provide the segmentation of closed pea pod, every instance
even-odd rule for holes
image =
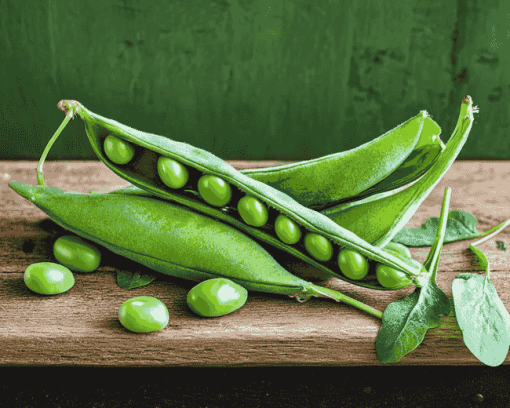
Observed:
[[[295,276],[280,266],[270,254],[256,242],[238,230],[220,222],[176,204],[169,203],[162,199],[130,194],[84,194],[52,187],[36,186],[12,181],[9,186],[50,216],[57,224],[85,239],[90,240],[118,254],[164,274],[199,282],[215,278],[226,278],[249,290],[288,295],[302,302],[311,297],[326,297],[352,305],[380,318],[383,314],[368,306],[328,288],[320,287]]]
[[[441,151],[441,140],[437,137],[442,129],[432,120],[427,112],[423,111],[419,114],[375,139],[354,149],[310,160],[274,167],[240,170],[243,174],[269,185],[287,194],[301,204],[317,210],[329,207],[346,200],[351,200],[367,191],[375,191],[379,192],[393,190],[413,181],[423,174]],[[394,175],[392,183],[384,183],[386,179]],[[428,165],[419,168],[424,159],[428,160]],[[414,169],[419,169],[415,174]]]
[[[114,121],[103,118],[87,110],[76,101],[61,101],[59,107],[67,112],[68,116],[77,113],[85,121],[87,134],[94,150],[100,159],[118,175],[143,189],[164,199],[177,202],[239,228],[252,236],[289,253],[316,267],[357,285],[377,289],[385,289],[377,283],[375,276],[363,281],[352,280],[340,273],[336,259],[339,250],[344,247],[360,253],[371,260],[379,262],[403,271],[412,278],[427,270],[411,267],[383,250],[372,246],[349,231],[342,228],[326,217],[301,205],[288,196],[271,187],[245,176],[234,169],[227,163],[208,152],[167,138],[138,131]],[[188,189],[180,190],[169,188],[161,181],[156,168],[159,157],[168,157],[180,163],[187,168],[189,175]],[[239,211],[232,211],[245,196],[253,197],[268,209],[268,223],[260,227],[252,226],[242,218]],[[129,163],[119,166],[108,158],[103,149],[104,140],[109,134],[114,134],[135,149],[134,157]],[[279,215],[283,215],[307,232],[307,239],[292,246],[281,240],[275,230],[275,220]]]

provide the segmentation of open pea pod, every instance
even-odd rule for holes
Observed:
[[[384,287],[380,285],[374,273],[369,274],[361,280],[348,279],[340,270],[337,259],[341,249],[352,250],[364,256],[374,267],[378,263],[402,272],[409,278],[404,285],[408,286],[422,274],[429,274],[424,267],[416,268],[380,248],[371,245],[350,231],[343,228],[324,215],[303,206],[287,195],[265,184],[247,177],[219,158],[204,150],[160,136],[139,131],[91,112],[76,101],[60,101],[58,107],[66,112],[66,119],[48,145],[39,166],[39,184],[44,185],[41,173],[42,162],[49,148],[69,119],[77,114],[84,120],[86,132],[93,149],[99,158],[116,174],[138,187],[166,200],[174,201],[233,226],[262,241],[284,251],[329,274],[356,285],[374,289],[399,289],[405,286]],[[175,170],[174,177],[186,175],[184,183],[173,189],[163,180],[159,164],[161,159],[171,161],[167,166]],[[206,190],[208,182],[221,188],[220,196],[210,197],[199,190],[201,186]],[[106,154],[113,142],[119,144],[118,155]],[[281,235],[275,228],[282,216],[285,224]],[[283,237],[290,231],[291,238],[298,236],[298,241],[291,244]],[[219,205],[211,199],[219,197],[229,199]],[[211,178],[202,183],[203,176]],[[265,222],[259,222],[265,216]]]
[[[461,139],[457,136],[450,142],[448,152],[444,154],[446,147],[439,138],[442,129],[430,117],[426,115],[420,137],[411,154],[390,174],[374,185],[365,190],[359,187],[365,185],[365,180],[360,179],[360,185],[353,189],[351,196],[346,190],[347,181],[352,181],[352,177],[359,175],[352,168],[353,164],[351,160],[354,156],[344,152],[309,161],[301,162],[286,166],[257,169],[239,170],[243,174],[269,185],[289,195],[299,203],[324,214],[340,225],[347,228],[373,245],[382,246],[391,240],[397,231],[391,227],[394,219],[407,220],[413,215],[418,207],[408,208],[409,200],[413,197],[407,192],[396,194],[398,189],[408,187],[434,168],[435,177],[441,177],[436,171],[446,157],[450,165],[460,150],[452,147],[466,138],[469,132],[461,134]],[[371,206],[378,206],[375,201],[389,196],[384,205],[390,208],[393,218],[387,217],[377,223],[370,223]],[[320,203],[324,194],[316,194],[319,185],[333,192],[330,199]],[[411,122],[408,121],[377,139],[385,137],[389,134],[396,138],[403,131],[402,127]],[[316,183],[315,187],[308,193],[307,186],[309,182],[306,176],[307,171],[311,172]],[[360,168],[376,171],[381,162],[376,162],[373,167],[360,160]],[[132,185],[118,190],[132,193],[146,191]],[[351,219],[349,213],[350,209],[356,209],[356,223]],[[386,208],[380,207],[379,213],[388,214]],[[339,177],[339,173],[350,176],[351,178]],[[358,154],[362,152],[359,148],[368,146],[364,145],[356,149]],[[419,115],[410,121],[420,120]],[[338,190],[332,191],[335,185]],[[325,168],[320,168],[325,162]],[[382,158],[384,153],[380,152]],[[440,158],[441,162],[436,164]],[[149,191],[144,193],[150,195]]]
[[[115,253],[164,274],[198,282],[214,278],[227,278],[249,290],[287,295],[303,302],[312,297],[324,297],[349,304],[382,319],[382,312],[331,289],[318,286],[297,277],[285,270],[258,244],[240,231],[223,223],[179,205],[156,197],[126,194],[87,194],[51,187],[11,182],[10,187],[50,216],[58,225]]]

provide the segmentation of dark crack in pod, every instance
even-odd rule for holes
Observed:
[[[70,115],[78,114],[85,122],[86,132],[93,149],[99,158],[113,171],[123,179],[161,198],[177,202],[209,216],[227,223],[316,267],[354,285],[383,290],[394,290],[414,284],[421,273],[428,273],[424,267],[416,268],[380,248],[372,246],[351,232],[341,227],[327,217],[300,204],[287,195],[265,184],[247,177],[216,156],[204,150],[161,136],[139,131],[91,112],[76,101],[67,101],[59,102],[58,107]],[[349,279],[341,273],[337,261],[339,251],[344,248],[358,252],[370,261],[371,271],[363,280]],[[230,186],[231,198],[223,207],[211,205],[204,200],[199,192],[198,184],[202,176],[211,176],[218,177]],[[162,181],[158,172],[158,160],[162,157],[172,159],[184,167],[188,175],[186,183],[178,188],[171,188]],[[261,227],[246,224],[240,214],[238,208],[238,202],[246,196],[256,198],[267,210],[267,222]],[[379,284],[373,272],[375,263],[380,263],[405,273],[409,280],[399,287],[385,288]],[[301,232],[301,240],[293,245],[286,244],[279,238],[274,229],[275,221],[279,215],[283,215],[298,225]],[[124,142],[127,149],[126,160],[112,161],[105,152],[105,143],[107,138]],[[330,244],[331,248],[331,255],[324,256],[320,259],[311,255],[304,242],[311,237]]]

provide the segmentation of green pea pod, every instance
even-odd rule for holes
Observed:
[[[405,263],[380,248],[371,245],[351,232],[339,226],[329,218],[298,203],[287,195],[265,184],[243,175],[223,160],[204,150],[160,136],[139,131],[91,112],[76,101],[61,101],[57,106],[66,112],[66,118],[49,143],[39,163],[38,172],[39,185],[44,185],[42,174],[42,163],[50,147],[70,118],[77,114],[84,120],[86,132],[93,149],[99,158],[113,171],[121,177],[135,185],[164,199],[174,201],[233,226],[264,242],[284,251],[329,274],[356,285],[374,289],[389,290],[394,288],[385,288],[378,284],[375,274],[370,274],[363,280],[351,280],[341,273],[336,259],[340,250],[346,248],[358,252],[374,263],[377,262],[405,273],[410,279],[410,284],[422,274],[428,273],[424,267],[418,269]],[[199,192],[199,182],[205,174],[209,177],[217,177],[231,189],[232,195],[230,203],[220,206],[211,205]],[[246,195],[254,197],[259,205],[263,206],[268,213],[267,224],[254,227],[243,220],[236,205]],[[186,174],[187,182],[180,188],[169,188],[160,177],[158,162],[161,158],[172,160],[182,174]],[[275,233],[274,222],[279,215],[283,215],[293,222],[302,233],[302,239],[293,245],[284,243]],[[119,140],[124,150],[115,158],[115,163],[106,153],[110,146],[108,140]]]
[[[324,297],[350,304],[382,319],[381,312],[328,288],[319,287],[294,276],[284,269],[261,246],[238,230],[208,217],[162,199],[126,194],[86,194],[52,187],[36,186],[12,181],[9,186],[50,216],[57,224],[79,236],[94,242],[116,253],[161,273],[198,282],[214,278],[227,278],[249,290],[288,295],[302,302],[312,297]]]
[[[316,159],[281,166],[258,169],[247,169],[239,171],[249,177],[269,185],[285,193],[304,206],[320,211],[345,202],[350,202],[366,196],[403,187],[424,175],[445,147],[439,137],[442,129],[430,117],[426,111],[422,111],[416,116],[377,138],[354,149],[347,151],[329,155]]]
[[[339,225],[354,232],[363,239],[375,246],[385,246],[395,235],[399,230],[405,226],[421,204],[434,188],[452,165],[465,143],[470,132],[474,119],[473,113],[477,113],[478,109],[473,107],[471,98],[467,96],[462,102],[460,113],[455,129],[444,150],[426,174],[412,185],[400,191],[375,194],[355,202],[345,203],[321,212]]]

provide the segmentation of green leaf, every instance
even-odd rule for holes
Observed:
[[[502,250],[506,250],[506,246],[504,242],[502,241],[497,241],[496,240],[497,248]]]
[[[436,276],[445,233],[448,210],[451,192],[451,188],[446,188],[436,237],[424,266],[429,269],[431,276],[421,287],[417,287],[414,292],[402,299],[388,305],[383,313],[382,324],[376,340],[376,350],[379,360],[383,363],[396,362],[419,346],[423,340],[428,329],[439,327],[440,317],[449,315],[452,309],[451,301],[436,283]]]
[[[434,283],[429,280],[423,288],[418,288],[412,293],[404,298],[388,305],[383,313],[383,321],[376,340],[376,349],[379,360],[383,363],[389,363],[396,362],[419,346],[423,340],[428,329],[440,327],[440,316],[447,316],[452,308],[450,300],[442,290]]]
[[[477,229],[477,220],[473,215],[467,212],[459,210],[451,210],[448,215],[445,239],[445,243],[478,237],[482,235]],[[410,246],[431,246],[436,235],[439,217],[431,217],[424,222],[419,228],[402,228],[391,241]]]
[[[499,232],[508,225],[510,225],[510,219],[487,231],[481,233],[477,231],[477,220],[473,215],[467,212],[459,210],[453,210],[449,212],[444,242],[446,243],[480,237]],[[392,241],[408,246],[431,246],[435,237],[439,220],[439,217],[431,217],[424,222],[419,228],[403,228],[397,232]]]
[[[463,336],[464,343],[473,355],[485,364],[493,367],[501,365],[506,358],[510,345],[510,315],[498,295],[488,276],[468,273],[463,273],[456,276],[453,282],[452,287],[456,317]],[[488,261],[482,251],[476,249],[475,254],[478,256],[483,255],[480,261],[488,265]]]
[[[156,279],[157,275],[155,274],[143,273],[135,272],[124,270],[119,270],[117,274],[117,283],[121,288],[126,289],[131,289],[145,286],[149,284]]]

